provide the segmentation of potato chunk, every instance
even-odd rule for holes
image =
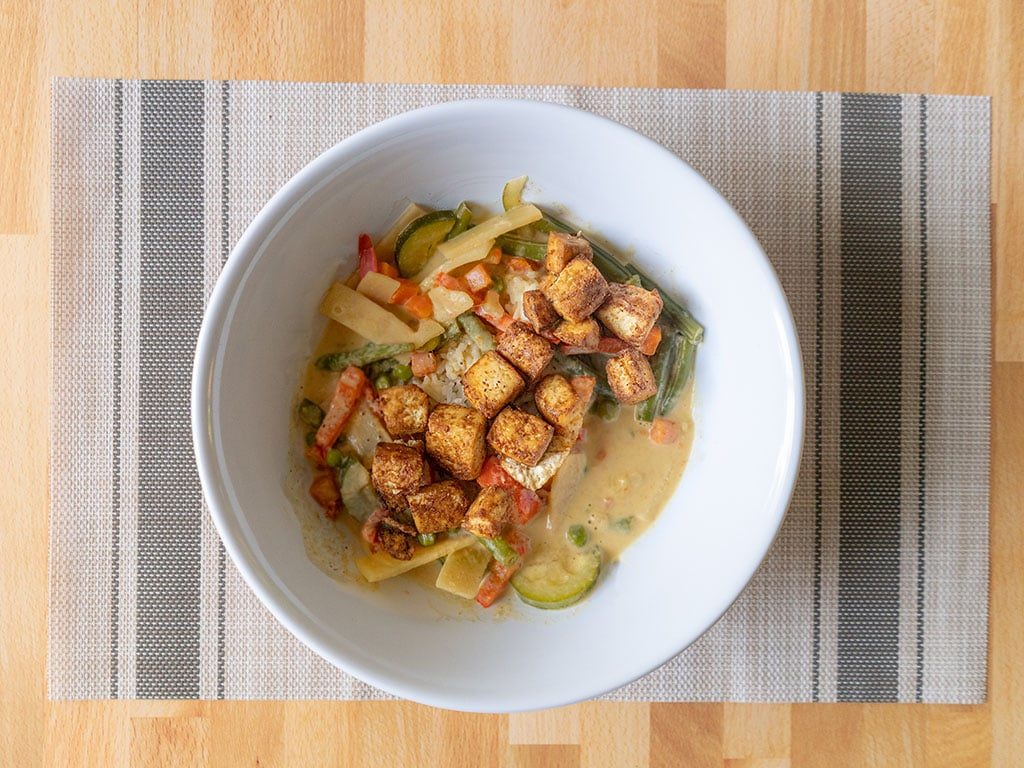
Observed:
[[[442,404],[435,407],[429,417],[425,437],[427,453],[450,474],[461,480],[474,480],[480,473],[486,454],[485,438],[487,426],[486,417],[476,409],[450,404]]]
[[[545,267],[549,273],[556,274],[560,272],[575,258],[583,258],[589,260],[593,258],[591,245],[585,238],[560,232],[551,232],[548,239]]]
[[[576,322],[585,320],[604,302],[608,288],[607,282],[597,268],[587,259],[575,259],[569,263],[545,289],[545,294],[556,310],[564,319]]]
[[[531,380],[535,379],[548,364],[553,356],[553,348],[550,342],[533,332],[525,325],[521,323],[515,323],[506,331],[502,335],[497,344],[497,351]]]
[[[429,485],[406,496],[418,533],[436,533],[459,527],[470,503],[461,487],[456,481],[448,480]]]
[[[663,301],[658,291],[648,291],[639,286],[625,284],[611,283],[608,287],[608,294],[602,305],[596,311],[596,316],[608,329],[619,338],[635,346],[642,344],[651,331],[663,308]]]
[[[491,539],[501,534],[506,524],[512,520],[514,509],[514,501],[509,491],[501,486],[488,486],[482,488],[470,507],[462,523],[462,528],[478,536]]]
[[[617,356],[610,359],[606,365],[606,375],[610,386],[617,400],[624,404],[635,404],[647,399],[657,393],[657,384],[649,362],[639,351],[629,348]]]
[[[525,382],[515,367],[493,349],[480,357],[463,375],[462,379],[467,400],[488,418],[492,418],[525,389]]]
[[[551,441],[554,431],[553,427],[537,416],[512,408],[505,408],[498,415],[492,424],[487,436],[488,443],[494,451],[529,467],[536,465],[543,455]]]
[[[380,391],[379,395],[381,410],[387,430],[391,436],[396,437],[422,433],[426,428],[429,412],[430,400],[428,395],[416,385],[406,385],[389,387]]]

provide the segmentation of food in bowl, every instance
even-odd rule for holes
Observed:
[[[637,268],[625,264],[574,227],[522,200],[525,176],[505,185],[501,213],[489,217],[464,202],[452,210],[428,210],[413,203],[382,237],[358,236],[358,269],[329,287],[319,307],[329,323],[306,369],[297,400],[296,437],[314,474],[308,492],[327,518],[350,530],[365,552],[354,561],[364,580],[375,583],[417,569],[445,592],[489,608],[507,591],[536,608],[555,609],[577,604],[596,584],[603,566],[612,561],[652,523],[682,475],[690,449],[693,367],[704,328]]]

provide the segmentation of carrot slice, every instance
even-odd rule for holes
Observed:
[[[657,444],[670,444],[675,443],[679,438],[682,431],[676,422],[660,417],[653,420],[650,430],[650,437],[652,441]]]
[[[662,338],[662,331],[660,326],[655,325],[640,346],[640,351],[646,356],[651,356],[655,354]]]
[[[404,302],[403,306],[414,316],[420,319],[425,319],[430,317],[433,311],[432,300],[425,294],[416,294]]]

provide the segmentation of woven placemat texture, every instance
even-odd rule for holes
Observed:
[[[55,80],[52,93],[52,406],[49,693],[54,698],[387,698],[384,694],[331,667],[288,634],[265,610],[226,558],[203,501],[191,450],[189,411],[190,366],[205,303],[230,248],[275,190],[319,153],[354,132],[392,114],[440,101],[482,97],[522,97],[572,105],[625,123],[669,148],[707,177],[745,218],[778,270],[799,327],[807,388],[805,449],[796,493],[781,534],[753,582],[722,620],[687,651],[610,698],[643,700],[878,701],[979,702],[986,696],[990,311],[989,213],[989,101],[971,97],[530,87],[163,81]]]

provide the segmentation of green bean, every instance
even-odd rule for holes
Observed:
[[[618,416],[620,409],[618,402],[614,398],[604,397],[597,397],[590,410],[605,421],[612,421]]]
[[[673,375],[675,361],[681,344],[686,343],[684,337],[679,333],[671,332],[668,338],[664,338],[652,360],[651,365],[658,388],[655,394],[635,407],[634,414],[637,421],[649,423],[660,413],[659,409],[664,400]]]
[[[689,383],[693,374],[697,349],[697,345],[682,337],[680,346],[663,396],[659,402],[657,411],[659,416],[664,416],[671,412],[679,397]]]
[[[639,278],[641,285],[648,290],[658,290],[664,302],[664,312],[672,321],[674,326],[695,345],[702,341],[704,329],[682,305],[672,297],[668,295],[650,278],[643,272],[631,264],[624,264],[603,247],[591,241],[595,264],[608,279],[623,283],[627,282],[633,277]],[[549,213],[545,213],[545,218],[560,231],[576,234],[580,230],[563,222]]]
[[[472,212],[466,202],[461,202],[455,210],[456,222],[445,238],[445,240],[450,240],[462,233],[471,227]]]
[[[587,543],[589,536],[583,525],[575,524],[570,526],[566,534],[569,541],[577,547],[583,547]]]
[[[492,539],[482,537],[478,537],[481,543],[485,546],[496,561],[503,565],[508,566],[513,564],[518,561],[519,557],[518,553],[510,546],[506,540],[500,537],[496,537]]]
[[[402,384],[406,383],[413,378],[413,373],[410,365],[404,364],[398,364],[391,370],[390,377],[396,382]]]
[[[580,355],[566,355],[560,352],[555,352],[555,359],[560,368],[572,376],[586,376],[595,378],[595,391],[598,396],[609,398],[615,398],[602,371],[581,359]]]
[[[546,243],[534,241],[508,235],[501,235],[496,240],[496,244],[505,252],[518,257],[525,258],[532,261],[542,261],[546,258],[547,248]]]
[[[324,416],[324,412],[318,404],[308,399],[303,399],[298,408],[298,414],[302,422],[314,428],[319,427],[323,420]]]
[[[419,544],[423,546],[430,546],[434,544],[436,540],[436,537],[434,533],[419,533],[418,538]]]
[[[413,345],[408,343],[396,344],[377,344],[371,343],[352,351],[332,353],[321,356],[315,363],[318,368],[334,371],[340,371],[350,366],[360,367],[413,350]]]

